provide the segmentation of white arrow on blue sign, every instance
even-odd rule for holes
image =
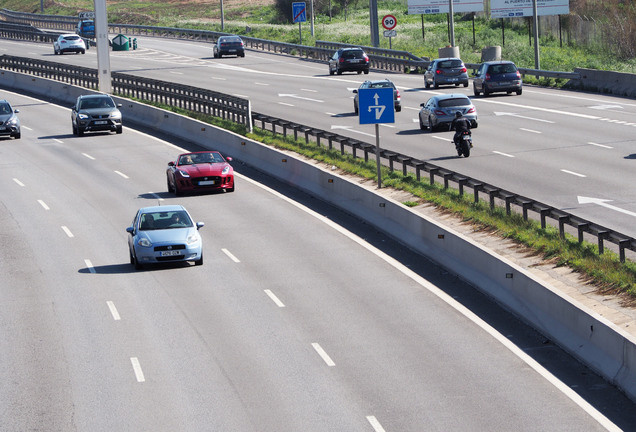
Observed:
[[[395,123],[394,94],[393,88],[377,88],[375,89],[359,89],[358,93],[359,103],[359,124],[370,124],[391,123]]]
[[[304,2],[293,2],[292,5],[292,9],[293,23],[303,22],[307,22],[306,15],[306,3]]]

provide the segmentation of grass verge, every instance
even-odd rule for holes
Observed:
[[[622,264],[617,254],[606,249],[603,254],[599,254],[598,245],[587,242],[579,243],[577,239],[567,233],[563,239],[556,228],[549,226],[542,230],[539,222],[531,220],[524,220],[520,214],[513,212],[509,217],[503,208],[499,207],[491,210],[488,204],[482,201],[475,203],[471,195],[460,195],[458,191],[451,188],[445,189],[442,185],[419,181],[411,174],[404,176],[401,172],[392,171],[383,166],[382,175],[383,186],[407,192],[412,195],[412,199],[402,202],[406,206],[413,207],[425,202],[434,204],[438,209],[455,215],[483,230],[488,230],[493,234],[513,241],[528,248],[534,253],[557,266],[567,266],[578,272],[590,283],[595,285],[600,293],[624,295],[627,302],[634,304],[636,300],[636,263],[628,260]],[[375,161],[365,162],[348,154],[342,155],[338,150],[331,150],[288,137],[284,137],[257,128],[249,134],[246,127],[229,121],[147,101],[138,101],[193,118],[231,131],[279,149],[288,150],[338,168],[344,172],[377,182],[377,175]]]

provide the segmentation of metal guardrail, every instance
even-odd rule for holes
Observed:
[[[251,106],[249,100],[228,95],[214,91],[181,84],[156,80],[119,73],[112,73],[112,82],[113,92],[123,96],[176,107],[181,109],[217,117],[244,125],[250,129],[252,124],[251,115]],[[97,70],[88,68],[26,58],[4,55],[0,57],[0,68],[17,72],[38,76],[92,89],[97,89],[99,80]]]
[[[307,143],[311,136],[319,146],[322,139],[327,140],[327,147],[332,150],[334,142],[339,144],[341,153],[345,153],[345,146],[356,158],[361,151],[366,162],[370,153],[375,154],[375,145],[330,132],[278,118],[256,113],[250,114],[249,100],[242,100],[218,93],[186,86],[129,76],[124,74],[113,74],[113,88],[125,96],[149,100],[170,105],[175,105],[183,109],[217,116],[253,126],[260,122],[262,129],[286,135],[288,130],[293,130],[296,139],[299,131],[304,134]],[[636,251],[636,239],[535,200],[514,193],[498,186],[487,183],[409,156],[387,150],[381,150],[380,154],[393,172],[395,163],[402,165],[402,174],[414,172],[419,182],[422,172],[429,174],[429,182],[434,185],[436,178],[441,179],[446,189],[451,181],[456,183],[460,194],[464,193],[465,186],[473,190],[475,202],[478,202],[483,194],[487,195],[491,208],[495,208],[496,200],[505,204],[506,212],[510,215],[512,206],[518,207],[527,221],[529,210],[534,212],[540,217],[542,229],[546,227],[546,219],[550,218],[558,224],[560,235],[565,237],[565,225],[572,227],[577,231],[579,243],[583,241],[585,232],[597,237],[599,253],[604,253],[604,242],[610,242],[618,246],[621,263],[625,261],[625,250]],[[97,71],[89,69],[30,59],[3,55],[0,59],[0,68],[46,77],[90,88],[97,88]],[[236,100],[236,105],[219,103],[231,98]],[[42,37],[42,33],[34,32]],[[266,124],[271,125],[268,130]]]

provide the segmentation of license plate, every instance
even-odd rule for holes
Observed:
[[[109,122],[102,120],[98,121],[95,121],[94,124],[99,125],[106,124]]]
[[[458,78],[450,78],[449,81],[452,82],[458,81]]]
[[[180,251],[176,250],[171,250],[169,251],[161,251],[161,256],[175,256],[180,255]]]
[[[215,184],[215,181],[213,180],[210,180],[206,181],[200,181],[199,184],[200,186],[213,185]]]
[[[511,82],[505,81],[503,81],[498,84],[501,86],[506,86],[511,85]]]
[[[0,131],[2,131],[6,130],[6,127],[2,126],[1,128],[0,126]]]
[[[236,49],[230,49],[227,51],[232,52],[236,52]]]

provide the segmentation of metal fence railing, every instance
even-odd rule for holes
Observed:
[[[311,141],[331,149],[337,146],[341,153],[349,152],[355,157],[361,157],[368,161],[370,155],[375,155],[375,145],[331,132],[264,114],[251,112],[249,101],[215,92],[188,86],[114,73],[113,78],[113,90],[125,97],[133,97],[179,107],[191,111],[228,119],[252,127],[260,124],[260,128],[278,134],[286,135],[293,132],[295,138],[302,134],[307,143]],[[557,225],[561,236],[565,236],[567,226],[578,232],[578,241],[583,242],[585,233],[597,239],[599,252],[603,254],[605,241],[617,245],[621,262],[625,261],[625,250],[636,251],[636,239],[606,227],[530,198],[515,193],[506,189],[391,150],[381,149],[380,154],[383,162],[392,171],[401,166],[402,174],[414,173],[419,182],[422,174],[428,175],[431,185],[440,180],[446,189],[452,181],[462,195],[467,187],[473,191],[475,203],[486,197],[492,209],[501,202],[509,215],[514,206],[527,221],[530,212],[534,212],[539,218],[544,229],[549,218]],[[89,88],[97,88],[97,70],[26,58],[3,55],[0,59],[0,68],[39,76]]]

